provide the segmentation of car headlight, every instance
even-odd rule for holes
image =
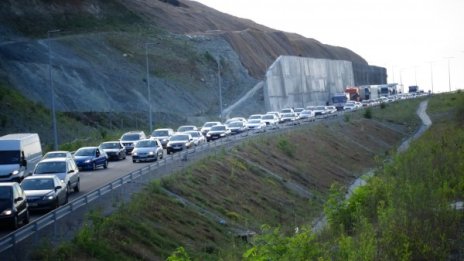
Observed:
[[[0,215],[5,216],[7,216],[12,215],[13,211],[10,209],[5,209]]]
[[[155,152],[151,151],[150,150],[149,155],[154,155],[154,153]]]
[[[205,135],[208,137],[211,137],[211,134],[209,132]]]
[[[19,171],[18,170],[14,170],[12,173],[12,175],[18,175],[19,173]]]
[[[133,157],[134,156],[137,156],[138,153],[136,152],[132,152]]]
[[[223,137],[227,134],[224,133],[221,133],[220,136]]]
[[[90,163],[91,161],[91,159],[87,159],[87,161],[86,159],[84,163]]]
[[[53,192],[51,192],[47,194],[43,197],[43,200],[53,200],[54,198],[55,197]]]

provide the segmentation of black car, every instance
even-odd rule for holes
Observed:
[[[121,160],[126,159],[126,150],[125,148],[120,141],[107,141],[109,142],[104,142],[100,144],[101,149],[106,152],[107,155],[109,160]]]
[[[167,145],[167,153],[170,154],[174,152],[183,150],[184,149],[188,149],[192,147],[194,145],[192,136],[189,134],[182,133],[180,134],[176,134],[172,136],[171,137]]]
[[[62,181],[55,175],[37,175],[27,177],[21,182],[21,186],[26,194],[28,205],[31,211],[34,210],[49,210],[57,208],[62,205],[66,204],[68,201],[68,193],[67,189],[66,184]]]
[[[18,228],[20,223],[26,224],[29,223],[29,213],[28,204],[26,199],[26,195],[20,185],[16,182],[8,182],[6,183],[0,183],[0,224],[4,224],[15,229]]]

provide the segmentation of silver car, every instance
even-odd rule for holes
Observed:
[[[29,209],[34,210],[46,210],[58,208],[58,207],[67,203],[68,201],[68,195],[67,191],[66,184],[60,180],[57,176],[53,175],[37,175],[27,177],[21,182],[21,186],[26,194],[26,198],[28,203]]]
[[[161,144],[158,139],[150,138],[152,139],[147,139],[141,140],[136,143],[134,148],[132,152],[132,159],[133,163],[143,161],[155,161],[159,159],[162,159],[164,154],[163,152],[163,148]]]
[[[68,194],[73,189],[75,193],[80,191],[80,175],[79,170],[74,160],[69,158],[52,158],[41,160],[37,165],[31,175],[56,175],[66,186]]]

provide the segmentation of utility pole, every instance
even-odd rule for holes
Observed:
[[[48,67],[49,75],[49,86],[51,93],[51,97],[52,117],[53,132],[54,138],[54,150],[58,150],[58,145],[57,124],[56,120],[55,99],[55,95],[53,83],[52,78],[51,57],[50,38],[50,34],[53,33],[60,32],[59,28],[54,30],[51,30],[47,31],[47,37],[48,57],[48,63],[49,63]]]

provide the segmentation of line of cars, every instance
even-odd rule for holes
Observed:
[[[194,125],[182,125],[175,131],[169,128],[155,129],[148,138],[143,131],[132,131],[123,134],[119,140],[102,142],[99,146],[81,148],[72,154],[66,151],[53,151],[46,154],[36,165],[30,176],[20,179],[21,183],[13,182],[0,183],[0,224],[6,222],[15,228],[21,223],[29,223],[29,210],[44,210],[53,209],[67,203],[70,192],[80,192],[80,170],[95,170],[100,167],[107,169],[109,160],[124,160],[130,154],[134,163],[142,161],[154,161],[163,158],[165,148],[168,154],[183,150],[232,135],[248,131],[261,132],[271,128],[278,128],[279,124],[291,122],[297,124],[302,120],[313,120],[316,116],[332,114],[338,110],[333,106],[309,106],[305,108],[286,108],[279,111],[273,111],[262,114],[251,114],[248,119],[241,117],[232,118],[223,123],[216,121],[204,123],[200,130]],[[346,110],[357,109],[367,105],[355,102],[348,102],[349,106]],[[27,165],[26,160],[19,165]]]

